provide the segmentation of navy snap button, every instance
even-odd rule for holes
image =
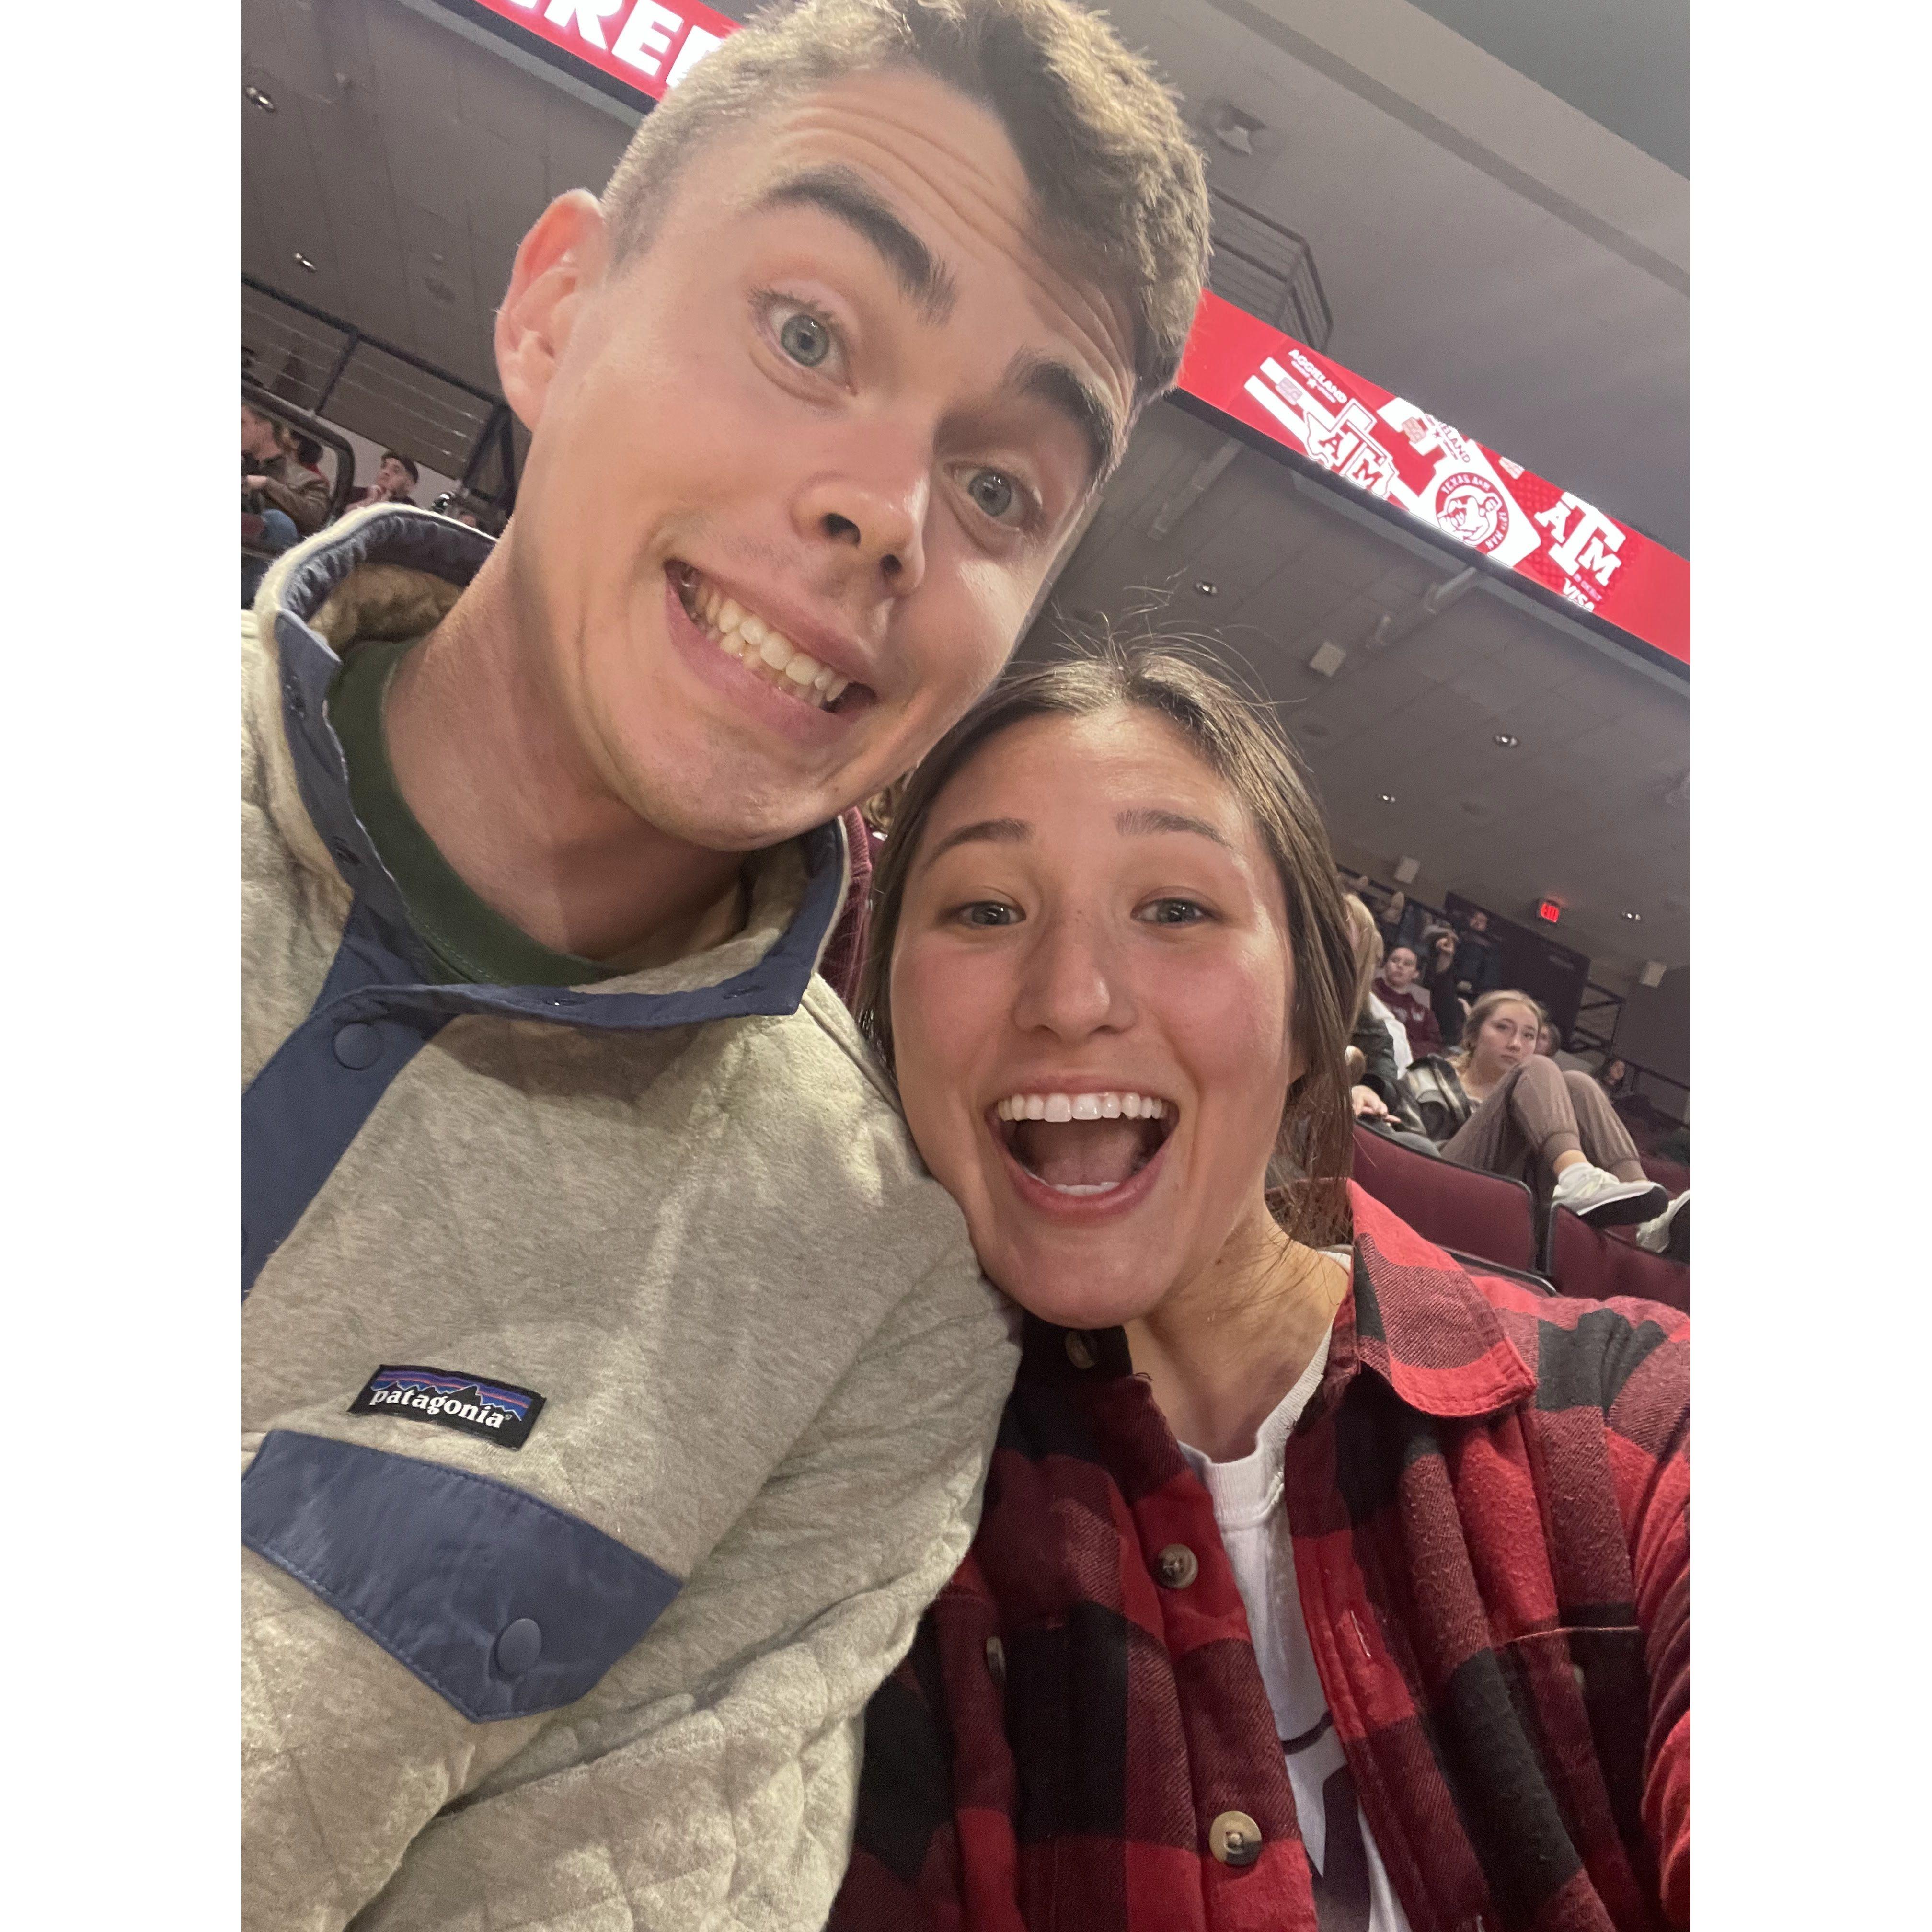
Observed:
[[[532,1618],[524,1618],[514,1621],[501,1632],[494,1647],[494,1659],[498,1669],[505,1676],[513,1678],[524,1674],[538,1661],[542,1649],[542,1635],[539,1625]]]
[[[351,1022],[342,1027],[334,1036],[334,1050],[338,1061],[346,1067],[358,1070],[369,1067],[380,1057],[382,1043],[376,1028],[366,1023]]]

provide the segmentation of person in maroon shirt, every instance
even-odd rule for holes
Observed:
[[[1414,1058],[1442,1052],[1443,1040],[1440,1026],[1430,1000],[1420,986],[1420,965],[1414,949],[1405,943],[1389,948],[1374,983],[1374,991],[1401,1022],[1407,1032]]]
[[[1688,1320],[1647,1302],[1588,1303],[1460,1265],[1346,1182],[1351,1133],[1343,1052],[1355,964],[1325,831],[1269,717],[1196,662],[1150,648],[1026,671],[984,701],[915,771],[880,860],[861,1018],[890,1065],[921,1154],[962,1205],[982,1266],[1024,1312],[1023,1352],[970,1551],[869,1708],[855,1844],[832,1932],[972,1927],[1000,1932],[1648,1932],[1688,1924]]]

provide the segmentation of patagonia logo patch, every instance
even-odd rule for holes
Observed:
[[[385,1366],[379,1369],[350,1405],[350,1414],[394,1415],[454,1429],[514,1450],[523,1446],[544,1402],[544,1396],[532,1390],[465,1374],[418,1366]]]

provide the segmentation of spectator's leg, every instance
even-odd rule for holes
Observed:
[[[1609,1171],[1622,1181],[1640,1181],[1646,1178],[1641,1162],[1631,1136],[1598,1082],[1586,1073],[1568,1070],[1562,1073],[1585,1156],[1594,1165]]]
[[[1534,1062],[1511,1070],[1440,1150],[1445,1159],[1464,1167],[1526,1179],[1532,1178],[1540,1142],[1527,1128],[1514,1097]],[[1546,1178],[1537,1174],[1534,1184],[1546,1189]]]

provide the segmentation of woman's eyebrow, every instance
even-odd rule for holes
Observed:
[[[970,842],[1022,843],[1031,838],[1033,829],[1028,823],[1012,818],[978,820],[958,828],[938,842],[920,861],[922,868],[931,865],[944,854],[958,846]]]
[[[1115,818],[1117,830],[1125,836],[1174,832],[1191,833],[1203,837],[1228,850],[1234,849],[1223,834],[1205,821],[1168,810],[1149,808],[1136,808],[1120,812]]]

